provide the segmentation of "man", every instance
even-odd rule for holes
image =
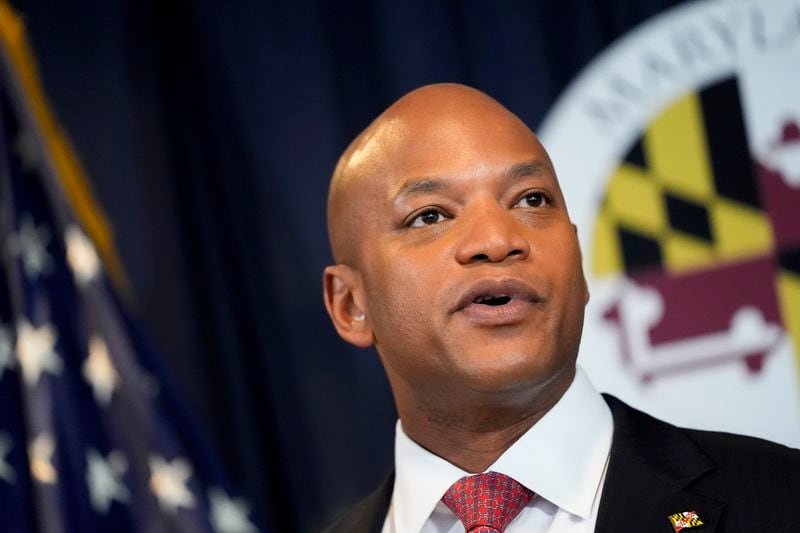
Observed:
[[[344,340],[360,347],[376,346],[388,377],[398,410],[394,475],[329,529],[334,532],[417,533],[473,531],[542,532],[669,532],[687,526],[709,531],[799,531],[797,504],[800,493],[800,452],[755,439],[679,429],[651,418],[610,397],[599,396],[576,363],[585,307],[588,297],[577,239],[552,164],[533,133],[513,114],[486,95],[468,87],[444,84],[424,87],[406,95],[377,118],[344,152],[334,172],[329,195],[328,226],[335,264],[324,272],[324,300],[336,330]]]

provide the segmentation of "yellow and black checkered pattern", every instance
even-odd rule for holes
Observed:
[[[772,228],[766,212],[762,209],[754,163],[750,157],[736,79],[730,79],[698,92],[689,93],[674,103],[652,121],[611,177],[595,227],[592,270],[597,277],[621,273],[629,274],[647,270],[660,270],[672,275],[741,259],[765,256],[776,257],[775,287],[784,328],[793,339],[796,352],[800,358],[800,247],[789,250],[777,250]]]
[[[693,92],[682,97],[653,120],[611,177],[595,229],[593,257],[593,269],[596,276],[647,269],[663,269],[672,274],[735,259],[762,255],[771,251],[774,245],[770,223],[761,206],[754,166],[749,153],[736,82],[732,79],[718,84],[699,93]]]

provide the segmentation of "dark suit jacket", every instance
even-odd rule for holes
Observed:
[[[695,511],[704,522],[703,526],[684,530],[685,533],[800,533],[800,451],[758,439],[722,433],[682,429],[658,420],[632,408],[612,396],[604,395],[613,415],[614,431],[609,464],[603,489],[595,531],[599,533],[670,533],[674,530],[666,517],[677,512]],[[380,533],[390,503],[394,476],[390,475],[377,490],[357,504],[324,532],[326,533]]]

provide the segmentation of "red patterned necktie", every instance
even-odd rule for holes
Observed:
[[[510,477],[496,472],[489,472],[462,478],[452,485],[442,498],[442,502],[459,518],[464,525],[466,533],[503,533],[508,525],[527,504],[535,494]]]

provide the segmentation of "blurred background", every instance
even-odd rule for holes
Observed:
[[[414,87],[449,80],[472,85],[494,96],[536,130],[569,83],[606,48],[639,24],[682,2],[664,0],[475,1],[335,2],[304,0],[286,2],[183,0],[75,0],[68,2],[13,0],[24,20],[50,103],[84,165],[98,201],[107,214],[133,296],[131,310],[160,352],[190,410],[232,479],[250,503],[256,521],[275,531],[317,531],[343,507],[371,490],[391,469],[395,410],[376,353],[348,347],[336,337],[321,302],[321,272],[330,259],[325,226],[327,184],[335,162],[350,140],[388,105]]]

